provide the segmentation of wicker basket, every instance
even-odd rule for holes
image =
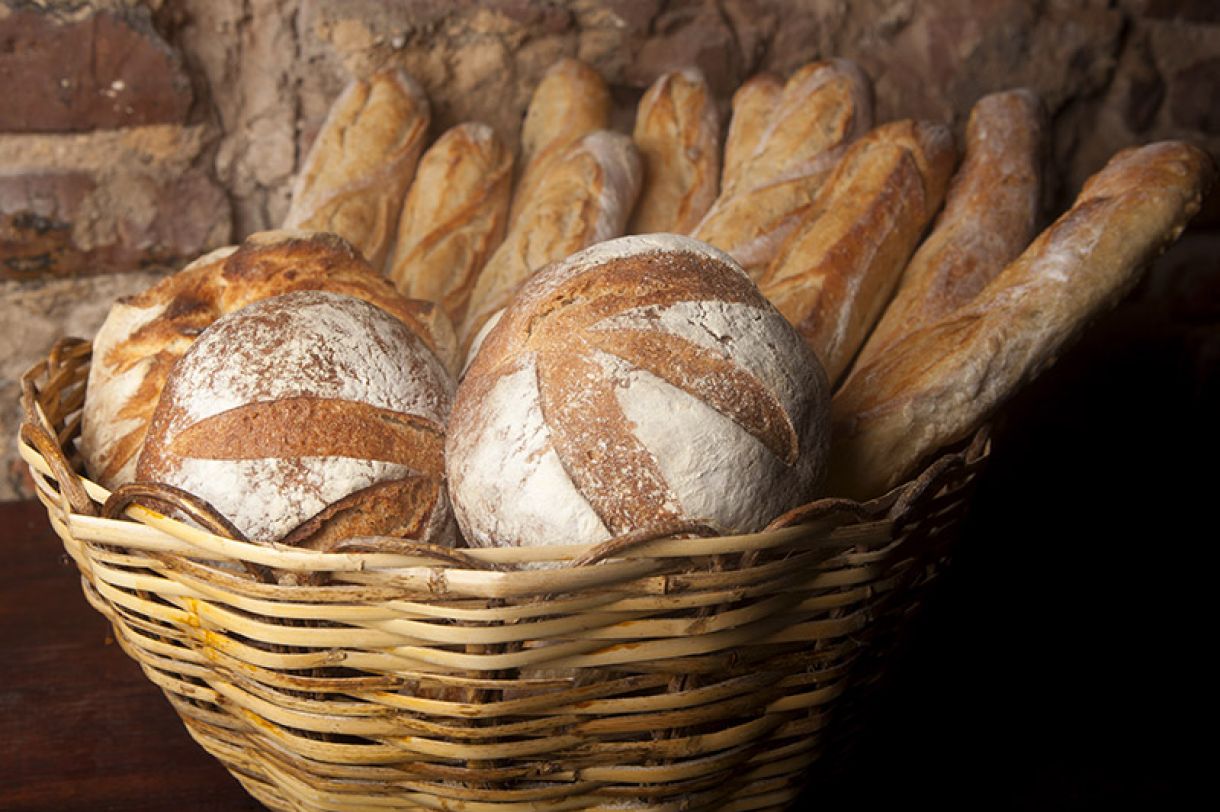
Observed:
[[[943,561],[989,444],[983,431],[965,449],[945,454],[913,481],[867,504],[829,498],[792,512],[763,533],[711,538],[698,527],[675,527],[664,537],[623,537],[595,547],[447,550],[384,539],[354,540],[339,552],[247,544],[168,519],[131,488],[112,494],[82,476],[75,444],[90,355],[89,343],[67,338],[23,378],[24,421],[19,441],[52,524],[81,571],[85,596],[113,625],[117,640],[175,707],[193,737],[263,803],[276,810],[779,809],[795,799],[814,760],[850,739],[858,701],[882,673],[887,649]],[[546,560],[566,563],[560,568],[517,568],[513,565]],[[196,508],[202,526],[222,529]]]

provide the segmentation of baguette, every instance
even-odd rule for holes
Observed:
[[[715,103],[703,74],[695,67],[663,75],[646,92],[639,105],[633,137],[645,168],[643,186],[628,231],[632,233],[663,232],[685,234],[694,228],[717,196],[720,155],[720,129]]]
[[[744,169],[767,127],[772,112],[778,102],[783,89],[783,81],[773,73],[762,73],[754,76],[741,85],[732,97],[732,115],[725,142],[721,187],[722,193],[731,195],[741,180]]]
[[[1046,144],[1046,115],[1040,100],[1031,90],[1021,89],[992,94],[980,99],[972,111],[967,125],[965,157],[948,190],[945,206],[932,231],[913,256],[900,281],[897,292],[865,344],[856,363],[862,367],[926,323],[933,322],[970,300],[993,278],[1021,253],[1037,233],[1037,220],[1041,194],[1040,165]]]
[[[549,165],[560,157],[568,147],[589,133],[609,128],[611,103],[609,90],[601,76],[585,63],[573,58],[563,58],[550,67],[535,90],[528,107],[521,134],[521,174],[514,193],[509,218],[510,227],[533,197]]]
[[[831,59],[808,64],[797,70],[787,81],[754,151],[750,156],[745,169],[746,175],[765,180],[830,171],[837,162],[848,142],[868,131],[871,122],[872,100],[871,83],[856,63],[845,59]],[[841,119],[845,115],[853,116],[852,120]],[[863,110],[865,115],[853,118]]]
[[[955,160],[952,136],[942,125],[905,120],[882,125],[852,145],[819,194],[810,216],[784,245],[758,283],[763,292],[799,330],[823,364],[832,383],[838,379],[860,347],[887,302],[923,230],[941,204]]]
[[[852,63],[841,59],[807,64],[787,81],[777,106],[734,191],[724,190],[692,234],[730,254],[756,281],[783,243],[812,205],[818,191],[850,143],[870,128],[872,114],[871,90],[866,76]]]
[[[466,123],[448,130],[424,155],[403,207],[389,274],[397,289],[407,297],[438,302],[455,323],[461,323],[477,274],[504,236],[511,190],[512,156],[490,127],[479,123]]]
[[[416,83],[400,69],[375,74],[369,81],[352,81],[333,105],[307,156],[293,186],[291,205],[283,226],[287,229],[336,233],[357,248],[376,270],[383,267],[406,190],[411,183],[430,122],[430,109],[426,96]]]
[[[1074,205],[967,304],[942,319],[924,326],[856,373],[832,400],[832,494],[857,498],[873,497],[903,480],[931,453],[971,435],[1006,399],[1048,365],[1090,318],[1113,304],[1137,282],[1143,268],[1179,234],[1200,206],[1203,193],[1215,175],[1215,166],[1205,152],[1181,142],[1162,142],[1120,152],[1085,184]]]
[[[534,193],[501,244],[479,274],[458,336],[467,350],[486,321],[507,304],[518,286],[536,270],[587,246],[622,234],[639,191],[642,172],[639,156],[629,136],[608,131],[596,131],[576,142],[548,167]]]

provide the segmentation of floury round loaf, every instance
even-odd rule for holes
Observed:
[[[452,542],[452,523],[443,481],[444,428],[454,385],[443,365],[418,335],[388,313],[357,298],[310,290],[265,299],[219,319],[204,331],[173,368],[155,412],[137,468],[136,482],[170,485],[205,501],[251,541],[301,544],[320,550],[353,535],[387,535],[443,544]]]
[[[151,418],[170,371],[202,331],[219,318],[260,300],[302,290],[323,290],[360,298],[394,315],[456,369],[457,345],[452,326],[439,306],[402,297],[388,280],[377,274],[351,245],[334,234],[273,230],[252,235],[240,245],[212,252],[139,294],[116,301],[94,340],[86,399],[82,415],[81,450],[88,471],[95,480],[110,490],[132,481]]]
[[[446,466],[454,512],[468,542],[481,546],[597,543],[628,532],[666,529],[684,522],[703,522],[727,532],[755,532],[784,511],[815,497],[826,463],[829,392],[825,374],[806,344],[728,255],[701,242],[674,234],[625,237],[601,243],[539,272],[524,285],[480,347],[458,388],[447,435]]]

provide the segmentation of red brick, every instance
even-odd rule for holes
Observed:
[[[191,85],[179,57],[152,27],[147,9],[140,7],[120,12],[98,11],[77,19],[62,19],[55,11],[24,5],[0,15],[0,86],[5,87],[5,102],[0,107],[0,132],[73,132],[161,123],[185,123],[192,101]]]

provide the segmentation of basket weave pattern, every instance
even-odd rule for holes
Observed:
[[[858,696],[880,676],[886,649],[944,559],[988,446],[983,432],[963,451],[943,455],[915,480],[868,504],[830,498],[794,511],[763,533],[711,538],[703,527],[675,527],[663,535],[623,537],[595,547],[447,550],[386,539],[357,539],[329,553],[248,543],[224,537],[224,529],[188,504],[174,503],[213,532],[167,518],[136,490],[113,494],[82,476],[75,444],[90,356],[88,343],[67,338],[23,378],[21,447],[53,526],[80,569],[85,596],[111,622],[120,645],[163,690],[194,738],[266,806],[279,810],[434,809],[781,809],[797,796],[808,767],[841,738]]]

